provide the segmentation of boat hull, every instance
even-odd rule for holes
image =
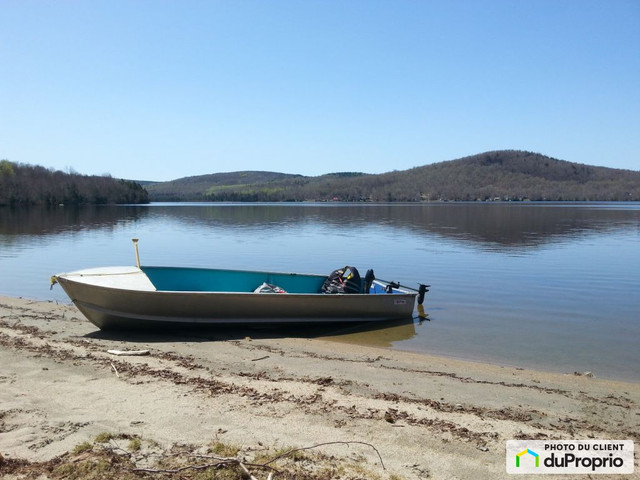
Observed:
[[[361,294],[279,293],[176,291],[155,290],[143,272],[138,269],[129,269],[118,283],[118,273],[111,273],[103,279],[97,274],[62,274],[54,277],[84,316],[100,329],[127,328],[148,328],[152,326],[185,326],[304,323],[308,324],[346,322],[383,321],[412,318],[416,293],[400,292],[389,294]],[[112,286],[127,281],[126,289]]]

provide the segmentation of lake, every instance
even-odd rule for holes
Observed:
[[[424,305],[430,319],[352,333],[327,332],[333,340],[370,344],[405,350],[559,372],[593,372],[595,376],[640,381],[640,203],[571,203],[313,204],[153,204],[142,206],[69,207],[16,209],[0,208],[0,294],[69,302],[59,285],[49,290],[50,275],[95,266],[136,264],[131,238],[139,238],[141,262],[148,265],[191,266],[325,273],[346,265],[354,265],[363,273],[372,267],[377,277],[415,287],[421,282],[432,285]]]

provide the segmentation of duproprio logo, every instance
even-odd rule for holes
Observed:
[[[521,440],[507,440],[505,455],[507,473],[517,475],[570,474],[630,474],[634,472],[634,440],[587,439],[589,440],[543,440],[523,439]]]
[[[523,455],[528,454],[534,457],[535,459],[535,467],[539,467],[539,454],[527,448],[527,449],[524,450],[516,454],[516,467],[520,468],[520,460]]]

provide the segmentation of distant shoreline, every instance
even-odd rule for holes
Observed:
[[[0,208],[11,209],[52,208],[118,207],[140,207],[158,205],[279,205],[369,205],[403,205],[407,206],[452,205],[573,205],[596,205],[619,204],[623,205],[640,204],[640,200],[449,200],[415,201],[321,201],[310,200],[294,201],[223,201],[201,200],[153,200],[145,203],[80,204],[38,205],[4,205],[0,204]]]

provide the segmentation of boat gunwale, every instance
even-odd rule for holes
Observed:
[[[337,297],[367,297],[383,295],[406,296],[416,297],[417,293],[405,291],[400,288],[391,293],[325,293],[321,292],[311,293],[296,293],[292,292],[280,293],[268,293],[232,291],[209,291],[187,290],[148,290],[125,288],[92,284],[63,277],[63,281],[79,284],[96,289],[120,292],[129,292],[138,294],[151,295],[166,294],[181,295],[183,294],[191,296],[196,295],[247,295],[252,296],[256,295],[285,297],[290,296],[303,296],[332,298]],[[60,280],[60,276],[56,275],[55,278]]]
[[[305,293],[288,292],[284,293],[261,293],[253,291],[192,290],[169,290],[159,289],[153,284],[144,270],[145,266],[138,267],[132,266],[117,266],[115,267],[99,267],[80,270],[53,275],[58,282],[60,278],[66,281],[106,290],[114,291],[143,293],[148,295],[163,293],[199,295],[268,295],[326,297],[330,298],[337,296],[360,297],[375,295],[386,295],[411,296],[415,298],[417,293],[408,291],[400,287],[389,293],[371,293],[367,292],[351,293],[334,293],[328,294],[323,292]],[[142,273],[150,282],[156,290],[148,290],[95,284],[69,277],[97,277],[102,276],[106,277],[127,276]],[[328,278],[328,275],[305,273],[270,271],[228,269],[197,267],[154,266],[148,268],[179,270],[190,270],[243,273],[284,275]],[[109,273],[97,273],[97,271],[104,268],[126,268],[132,270],[128,271]],[[374,282],[385,286],[386,283],[375,278]]]

